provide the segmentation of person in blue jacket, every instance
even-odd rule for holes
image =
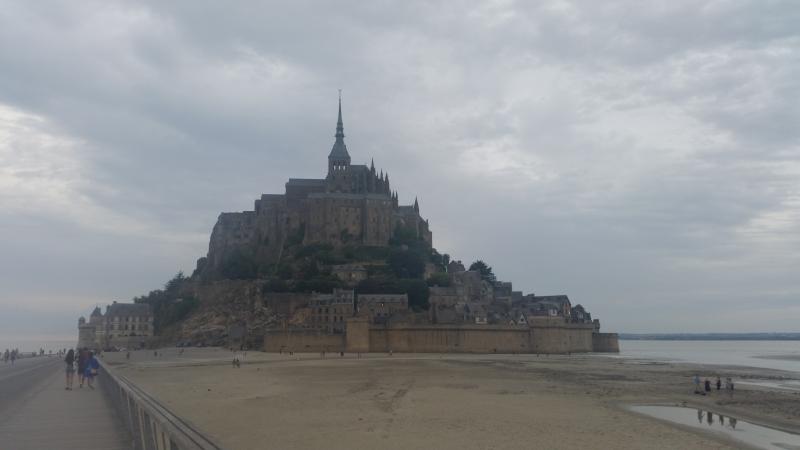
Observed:
[[[99,367],[99,363],[95,356],[93,352],[89,352],[88,358],[86,362],[86,366],[84,374],[87,384],[90,389],[94,389],[93,384],[93,380],[97,375]]]

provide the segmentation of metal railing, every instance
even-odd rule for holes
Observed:
[[[101,362],[103,377],[99,384],[124,422],[133,438],[134,450],[222,450],[221,446],[214,442],[185,420],[173,413],[154,398],[123,376],[116,373],[105,364]]]

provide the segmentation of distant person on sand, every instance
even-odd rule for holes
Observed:
[[[721,390],[721,380],[719,376],[717,376],[716,379],[716,390],[719,391]]]
[[[17,350],[15,349],[16,350],[12,350],[10,354],[10,358],[12,366],[15,364],[15,361],[17,357]]]
[[[86,366],[89,355],[88,349],[85,347],[79,350],[78,363],[79,388],[82,388],[85,381],[85,376]]]
[[[734,388],[734,384],[731,378],[727,376],[726,381],[726,389],[728,390],[729,396],[733,397]]]
[[[90,389],[94,389],[93,382],[94,379],[97,375],[99,367],[99,363],[92,352],[89,351],[84,374],[87,384]]]
[[[71,390],[74,382],[75,366],[75,357],[74,350],[70,349],[67,353],[64,360],[66,365],[66,385],[65,390]]]
[[[705,393],[710,394],[711,390],[711,385],[710,381],[706,378],[704,382]]]
[[[696,373],[693,379],[693,380],[695,387],[694,393],[697,394],[701,393],[700,392],[700,385],[701,381],[699,375],[697,374]]]
[[[10,355],[10,353],[8,349],[6,349],[3,356],[4,363],[8,363]]]

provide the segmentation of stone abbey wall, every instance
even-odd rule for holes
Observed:
[[[595,333],[592,324],[575,324],[553,321],[546,321],[528,326],[504,325],[500,326],[482,325],[413,325],[375,326],[360,318],[354,318],[347,321],[347,334],[333,335],[306,330],[274,330],[266,333],[264,347],[265,351],[278,351],[317,352],[321,351],[374,352],[427,353],[534,353],[549,354],[560,353],[613,352],[618,351],[617,335],[613,333]]]

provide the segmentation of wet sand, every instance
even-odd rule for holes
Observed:
[[[591,355],[537,357],[533,355],[371,354],[364,357],[310,354],[283,355],[248,352],[240,369],[231,368],[231,352],[219,349],[188,349],[182,356],[177,349],[165,349],[157,359],[151,352],[135,352],[128,362],[121,353],[106,353],[103,360],[229,449],[292,448],[386,448],[391,449],[424,448],[458,449],[571,448],[691,448],[706,449],[737,448],[737,444],[711,433],[688,430],[631,412],[624,407],[631,404],[659,404],[697,407],[794,432],[800,432],[800,393],[748,385],[736,390],[733,397],[715,391],[709,396],[694,396],[691,378],[696,371],[702,376],[732,376],[736,379],[784,379],[797,374],[761,369],[708,367],[705,371],[690,365],[645,362]]]

